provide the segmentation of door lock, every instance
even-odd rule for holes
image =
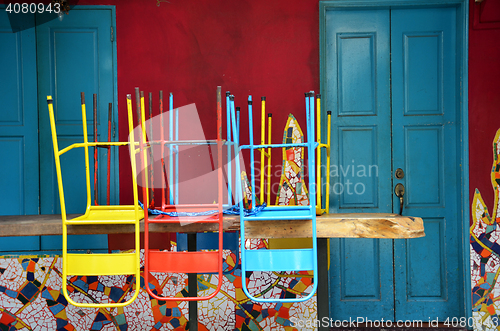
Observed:
[[[403,210],[404,200],[405,188],[403,184],[399,183],[395,186],[395,187],[394,191],[396,196],[400,199],[400,210],[399,215],[402,215]]]
[[[397,168],[399,169],[396,169],[395,173],[395,177],[398,179],[400,179],[404,178],[404,174],[405,175],[403,170],[401,168]]]

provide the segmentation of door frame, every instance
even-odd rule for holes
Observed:
[[[471,291],[470,256],[470,244],[469,239],[470,231],[469,206],[469,179],[468,112],[468,42],[469,8],[468,1],[462,0],[347,0],[319,1],[319,27],[320,75],[320,92],[325,98],[321,101],[326,105],[326,92],[325,88],[326,82],[326,11],[331,10],[383,8],[383,7],[400,8],[410,7],[415,8],[425,6],[455,6],[457,10],[457,78],[457,102],[460,114],[459,136],[461,144],[459,152],[458,150],[460,170],[460,179],[461,209],[458,214],[462,216],[462,254],[461,258],[463,269],[463,277],[462,281],[463,287],[464,317],[472,317]],[[322,125],[326,125],[326,116],[322,116]],[[326,140],[326,133],[322,131],[322,139]]]

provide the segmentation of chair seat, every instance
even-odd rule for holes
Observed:
[[[67,224],[79,225],[100,224],[133,224],[136,222],[135,207],[132,205],[114,205],[112,206],[91,206],[84,215],[66,221]],[[142,209],[139,210],[142,216]]]
[[[87,276],[106,275],[131,275],[136,274],[137,270],[140,266],[136,258],[136,253],[117,253],[113,254],[67,254],[65,263],[67,264],[66,274],[71,275]]]
[[[259,249],[255,250],[245,250],[245,266],[247,271],[295,271],[314,270],[313,262],[314,258],[312,254],[316,254],[315,250],[311,249]]]
[[[152,217],[147,221],[150,223],[181,223],[185,224],[190,223],[219,223],[220,221],[217,214],[213,215],[197,216],[179,216],[159,215],[153,219]]]

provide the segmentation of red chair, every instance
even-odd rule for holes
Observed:
[[[171,301],[193,301],[208,300],[216,295],[220,290],[222,284],[223,266],[223,179],[222,146],[223,148],[222,133],[221,88],[217,87],[217,140],[191,140],[187,141],[177,140],[152,139],[152,134],[147,140],[145,127],[144,98],[139,96],[139,92],[136,88],[137,109],[140,109],[141,133],[137,142],[131,143],[131,146],[138,146],[131,155],[140,157],[140,166],[143,171],[143,192],[144,206],[148,206],[148,191],[148,164],[154,162],[147,150],[159,145],[163,149],[166,145],[178,151],[178,146],[188,145],[217,146],[217,158],[218,200],[216,204],[171,204],[163,205],[161,210],[172,215],[163,215],[151,218],[146,207],[144,209],[144,276],[145,287],[150,296],[158,300]],[[213,251],[178,252],[154,250],[150,248],[150,227],[152,223],[175,224],[184,224],[195,223],[218,224],[218,249]],[[219,281],[214,292],[207,296],[199,297],[170,297],[161,295],[161,288],[156,288],[150,282],[151,272],[166,273],[217,273]],[[162,131],[161,137],[165,136]],[[213,214],[208,215],[212,210]],[[162,165],[164,152],[162,155]]]

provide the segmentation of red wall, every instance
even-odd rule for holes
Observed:
[[[133,94],[136,86],[157,96],[160,89],[174,94],[174,106],[196,103],[207,138],[216,138],[216,86],[221,85],[223,94],[229,90],[235,95],[236,105],[242,108],[241,142],[247,143],[248,129],[246,98],[252,93],[254,101],[254,131],[256,142],[260,139],[260,96],[267,96],[266,110],[273,113],[273,143],[281,142],[288,113],[293,113],[305,130],[304,92],[311,90],[319,91],[319,26],[318,1],[278,1],[256,0],[249,1],[189,0],[162,2],[158,7],[156,1],[121,1],[98,2],[116,6],[116,31],[118,71],[119,140],[127,141],[126,94]],[[129,169],[120,173],[120,203],[132,203],[131,182]],[[281,151],[275,151],[273,163],[281,163]],[[120,164],[128,164],[128,154],[120,153]],[[79,4],[96,4],[96,1],[80,1]]]
[[[136,86],[156,96],[159,90],[173,93],[175,107],[195,102],[207,137],[216,137],[215,88],[221,84],[223,93],[229,89],[236,97],[236,105],[242,107],[242,123],[241,135],[243,144],[248,139],[246,98],[250,93],[256,101],[264,94],[267,98],[267,111],[273,113],[273,142],[280,142],[287,115],[293,113],[303,128],[305,122],[303,92],[310,90],[319,91],[319,22],[318,1],[268,1],[262,0],[242,1],[201,0],[160,2],[158,7],[156,1],[86,1],[78,4],[108,4],[116,6],[119,116],[120,140],[127,140],[127,122],[125,104],[126,94],[133,93]],[[469,62],[469,135],[470,157],[470,199],[477,187],[491,210],[493,203],[493,194],[489,177],[492,161],[492,140],[500,124],[500,6],[498,1],[485,0],[480,4],[470,0]],[[254,106],[254,138],[259,139],[260,119],[259,106]],[[130,170],[121,172],[120,181],[122,188],[130,187]],[[130,189],[121,189],[120,196],[122,203],[132,203],[132,197]],[[120,164],[128,164],[128,155],[121,153]],[[282,156],[275,152],[273,160],[278,161]]]
[[[481,3],[476,3],[471,0],[470,7],[469,52],[469,120],[470,194],[471,204],[475,188],[480,190],[482,196],[491,214],[493,206],[494,195],[490,179],[490,174],[493,160],[492,147],[492,142],[496,132],[500,127],[500,1],[485,0]]]

